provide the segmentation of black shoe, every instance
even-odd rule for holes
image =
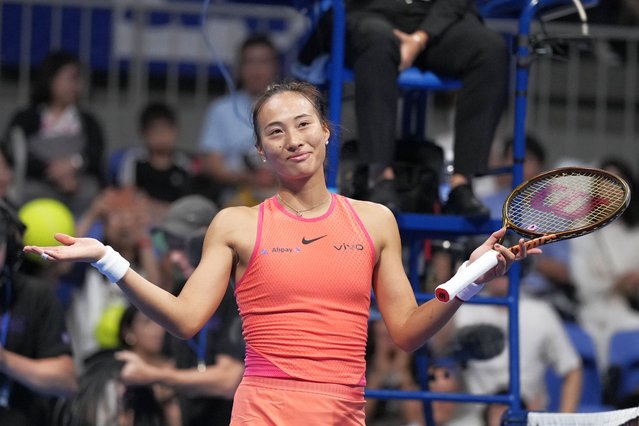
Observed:
[[[369,192],[368,200],[374,202],[384,205],[393,211],[399,211],[400,207],[400,200],[396,189],[395,180],[385,179],[376,183]]]
[[[485,206],[475,197],[469,184],[464,184],[456,187],[450,191],[447,201],[442,210],[442,214],[457,215],[475,218],[490,218],[490,210]]]

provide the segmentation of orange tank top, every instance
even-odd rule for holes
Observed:
[[[330,207],[324,215],[316,218],[298,217],[287,211],[275,197],[266,200],[259,206],[258,231],[254,249],[245,272],[236,286],[235,293],[243,325],[243,331],[247,348],[246,375],[271,375],[315,382],[362,386],[365,375],[365,353],[373,271],[376,257],[374,245],[368,233],[348,200],[333,193]]]

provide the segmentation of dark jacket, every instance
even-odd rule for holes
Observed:
[[[81,110],[79,111],[83,135],[86,140],[83,156],[85,173],[95,177],[102,184],[105,180],[104,165],[103,161],[104,157],[105,143],[102,131],[95,117],[86,111]],[[10,142],[10,136],[13,128],[18,127],[23,131],[26,138],[28,139],[38,133],[40,126],[42,109],[37,107],[30,107],[16,113],[11,120],[9,125],[6,130],[2,142],[2,148],[11,162],[13,157],[12,148]],[[46,166],[41,160],[29,156],[27,163],[26,177],[34,179],[43,179]]]

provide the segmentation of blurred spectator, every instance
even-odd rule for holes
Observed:
[[[576,291],[570,276],[570,244],[566,241],[561,241],[556,243],[545,246],[542,254],[531,259],[532,266],[530,272],[523,277],[520,285],[522,290],[531,295],[543,298],[553,306],[565,320],[575,320],[577,309]],[[543,145],[535,136],[528,134],[525,141],[526,145],[523,167],[523,180],[525,181],[534,177],[547,170],[546,163],[546,151]],[[482,197],[482,201],[490,209],[492,218],[501,220],[503,204],[512,190],[512,173],[507,173],[497,176],[497,187],[493,193]],[[508,140],[505,145],[501,156],[498,160],[498,167],[512,166],[513,156],[513,140]]]
[[[58,411],[56,426],[133,426],[163,426],[167,425],[164,411],[158,402],[151,388],[143,386],[129,387],[125,386],[119,378],[123,363],[115,359],[113,350],[103,350],[92,355],[87,359],[84,372],[80,377],[79,390],[69,402]]]
[[[369,328],[369,341],[371,345],[371,351],[367,365],[366,384],[369,389],[388,389],[417,390],[418,388],[413,376],[412,367],[412,355],[400,349],[392,340],[384,323],[380,317],[371,321]],[[367,423],[371,425],[382,424],[390,418],[396,421],[401,420],[401,424],[420,425],[424,424],[421,401],[404,401],[382,400],[367,398],[365,407]]]
[[[510,406],[506,404],[496,403],[492,403],[487,405],[484,411],[484,422],[485,426],[500,426],[504,423],[502,421],[505,413],[510,410]],[[528,409],[526,404],[523,399],[521,402],[521,409],[524,411]],[[497,392],[497,395],[506,395],[509,393],[507,390]]]
[[[233,293],[234,286],[230,285],[218,309],[202,331],[188,342],[170,336],[167,343],[169,356],[176,361],[176,368],[155,366],[139,357],[118,353],[117,358],[127,363],[122,371],[122,378],[126,384],[137,385],[160,384],[174,390],[179,399],[184,426],[213,425],[227,425],[230,421],[233,396],[244,372],[244,344],[241,332],[241,322]],[[158,227],[154,239],[165,260],[164,265],[172,268],[164,272],[165,276],[173,277],[174,293],[178,293],[199,262],[204,236],[209,224],[217,212],[216,205],[202,196],[191,195],[173,202],[164,222]]]
[[[15,189],[12,187],[13,177],[13,170],[8,158],[4,150],[0,149],[0,199],[4,200],[8,202],[12,205],[15,205],[16,194],[14,194],[12,190]]]
[[[254,35],[245,40],[239,52],[239,91],[215,100],[210,106],[203,124],[199,145],[203,162],[203,173],[215,182],[227,186],[218,201],[223,205],[254,205],[273,194],[275,181],[271,171],[264,167],[255,149],[255,140],[250,115],[254,101],[272,83],[279,78],[280,67],[276,48],[266,36]]]
[[[189,188],[191,171],[191,160],[188,155],[176,149],[176,144],[178,133],[178,123],[174,110],[164,103],[151,102],[141,112],[139,118],[139,128],[143,141],[143,145],[130,148],[126,150],[117,178],[117,185],[123,187],[133,187],[146,193],[150,200],[157,203],[157,207],[167,209],[169,203],[187,194]]]
[[[544,410],[548,403],[548,396],[545,384],[545,372],[551,366],[562,379],[562,386],[560,408],[560,412],[575,412],[581,393],[582,374],[580,359],[566,333],[559,316],[545,302],[521,295],[519,304],[520,367],[521,395],[529,410]],[[487,360],[470,360],[463,372],[464,383],[469,392],[477,394],[495,394],[509,387],[509,351],[507,343],[503,351],[497,356]],[[501,329],[508,336],[508,308],[504,306],[488,305],[469,305],[461,307],[453,319],[455,328],[481,323],[493,325]],[[484,291],[491,296],[504,297],[508,294],[508,276],[501,276],[488,283]],[[459,424],[474,424],[481,421],[482,411],[468,410]]]
[[[161,282],[159,263],[152,246],[150,231],[150,216],[143,196],[129,189],[108,189],[98,195],[93,203],[76,227],[77,236],[85,236],[97,221],[102,225],[102,229],[104,241],[122,253],[126,253],[143,274],[155,282]],[[99,349],[94,333],[99,318],[107,307],[113,304],[126,304],[126,299],[119,287],[110,285],[105,277],[91,268],[87,268],[83,281],[73,292],[67,314],[68,327],[72,337],[76,367],[81,368],[85,357]]]
[[[119,327],[119,335],[120,347],[125,350],[117,357],[121,360],[127,359],[138,360],[158,369],[174,368],[174,362],[162,355],[162,347],[166,333],[164,329],[144,315],[134,306],[128,306],[122,315]],[[181,426],[181,415],[177,399],[173,390],[165,386],[155,384],[152,388],[155,398],[163,410],[167,426]],[[127,377],[131,364],[126,364],[121,371],[122,376]]]
[[[21,237],[24,231],[24,226],[13,209],[0,200],[0,256],[1,278],[0,285],[0,309],[2,313],[0,328],[0,425],[20,426],[47,425],[50,419],[51,396],[67,397],[77,390],[77,386],[68,336],[65,329],[62,308],[50,288],[45,284],[14,272],[22,247]]]
[[[546,170],[546,150],[544,146],[538,138],[530,133],[525,136],[525,152],[523,160],[523,181],[527,180],[537,175]],[[496,176],[496,187],[492,192],[482,197],[482,201],[490,210],[490,214],[491,218],[501,220],[503,204],[514,187],[511,172]],[[512,167],[513,163],[513,138],[506,141],[498,157],[495,161],[495,167]]]
[[[455,366],[435,364],[429,368],[429,390],[433,392],[450,393],[459,393],[464,391],[463,387],[463,383],[459,375],[461,371]],[[435,426],[443,426],[448,424],[455,416],[457,404],[453,402],[445,401],[432,401],[431,406],[433,415],[433,419]]]
[[[75,215],[81,214],[89,205],[103,182],[103,162],[104,142],[102,132],[95,118],[78,105],[82,85],[81,67],[77,57],[63,52],[56,52],[49,55],[41,64],[31,97],[31,103],[29,107],[16,113],[5,132],[3,144],[14,166],[16,193],[19,197],[18,204],[43,196],[56,198],[68,205]]]
[[[617,331],[631,329],[639,329],[639,312],[632,307],[639,305],[639,267],[636,256],[639,244],[639,201],[636,197],[632,197],[629,206],[620,219],[593,233],[571,241],[572,252],[571,271],[577,290],[580,302],[579,322],[593,338],[601,371],[606,371],[608,364],[608,347],[611,336]],[[621,159],[610,159],[601,163],[601,168],[612,172],[625,179],[634,194],[637,187],[635,179],[628,164]]]

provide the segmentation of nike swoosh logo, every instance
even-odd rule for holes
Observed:
[[[304,245],[312,243],[327,236],[327,234],[316,238],[310,239],[306,239],[304,236],[302,239],[302,244],[304,244]]]

